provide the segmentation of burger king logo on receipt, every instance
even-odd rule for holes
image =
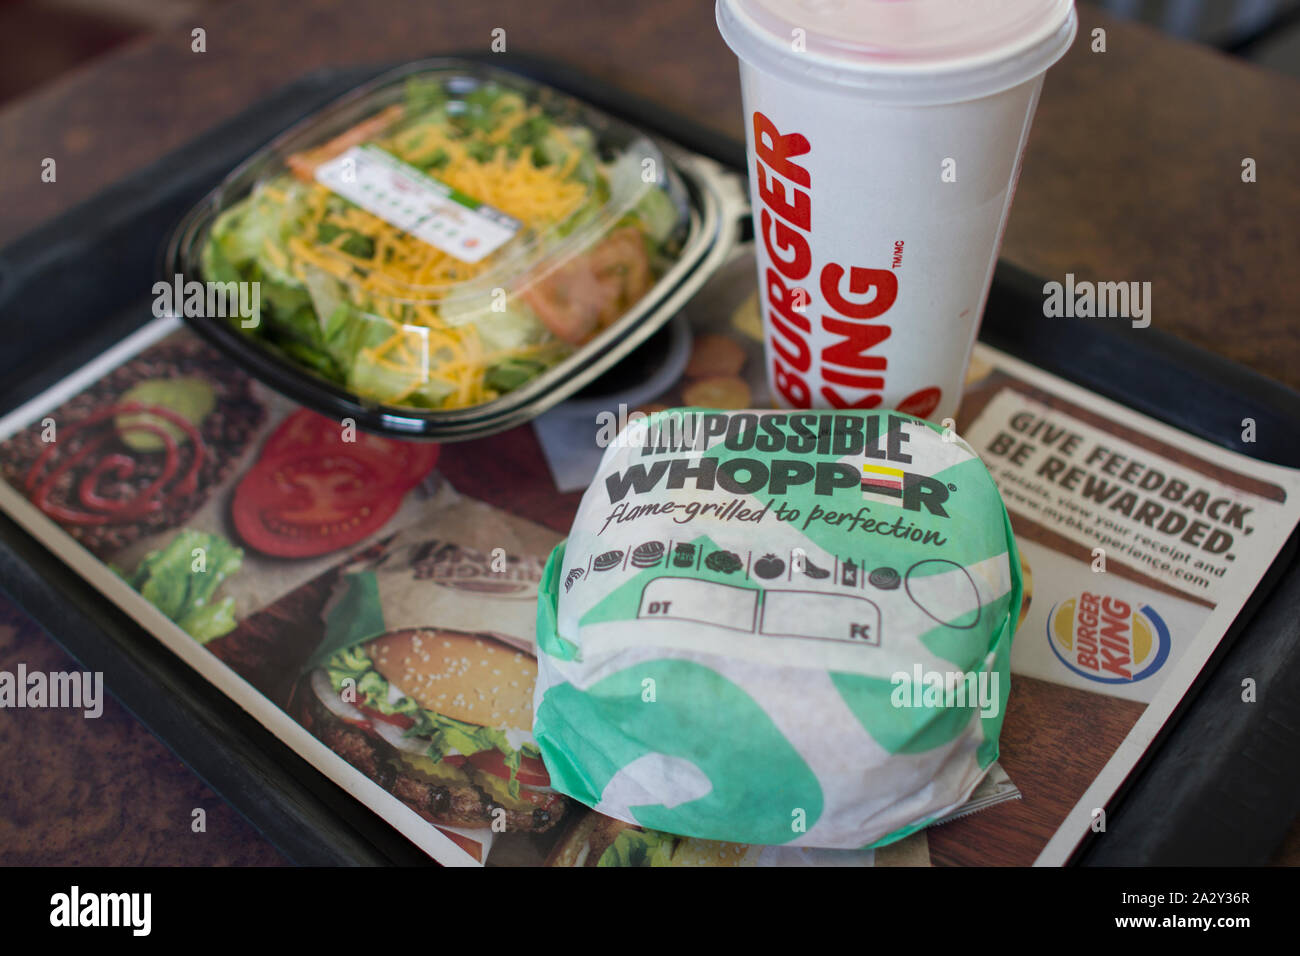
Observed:
[[[1169,656],[1171,641],[1168,626],[1149,604],[1136,607],[1116,597],[1085,591],[1079,595],[1057,603],[1048,614],[1047,637],[1054,653],[1068,669],[1091,680],[1112,684],[1133,683],[1147,678],[1159,670]]]

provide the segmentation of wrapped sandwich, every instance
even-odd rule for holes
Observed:
[[[1021,566],[1005,509],[990,475],[968,444],[920,419],[892,412],[718,411],[676,408],[629,426],[607,450],[577,513],[570,537],[552,552],[540,589],[534,733],[554,788],[615,819],[645,829],[713,841],[848,849],[884,845],[942,817],[965,801],[995,760],[1009,686],[1009,649],[1022,602]]]

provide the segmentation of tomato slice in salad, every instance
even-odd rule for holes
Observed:
[[[355,544],[381,528],[398,509],[406,489],[387,480],[388,466],[384,457],[360,447],[344,447],[336,449],[291,449],[259,462],[244,477],[236,489],[232,510],[234,524],[245,545],[272,557],[301,558],[320,556]]]
[[[642,235],[635,227],[627,226],[611,232],[589,251],[570,260],[527,289],[522,296],[542,323],[557,337],[571,344],[581,344],[614,321],[649,289],[653,279]]]
[[[414,487],[435,467],[441,447],[434,443],[395,440],[354,429],[346,433],[352,440],[346,442],[343,426],[337,421],[306,409],[301,409],[288,417],[268,438],[262,449],[262,459],[269,459],[294,450],[311,449],[320,451],[358,449],[378,455],[386,462],[385,472],[394,484],[407,488]]]
[[[488,750],[473,754],[468,759],[470,764],[477,769],[508,781],[510,777],[510,770],[502,753],[496,750]],[[523,756],[516,777],[520,784],[526,786],[550,786],[550,779],[543,761],[539,758]]]

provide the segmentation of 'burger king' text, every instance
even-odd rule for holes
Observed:
[[[818,398],[832,408],[872,409],[882,404],[888,358],[872,351],[891,335],[890,325],[877,321],[891,309],[898,295],[898,280],[891,270],[827,263],[819,267],[817,282],[824,308],[820,317],[821,330],[833,336],[816,357],[818,375],[808,375],[813,368],[812,327],[806,313],[810,295],[800,284],[815,271],[809,239],[813,231],[810,171],[794,159],[813,150],[808,138],[799,133],[782,134],[764,113],[753,112],[756,190],[760,201],[760,237],[770,262],[761,281],[766,293],[773,385],[791,407],[808,408],[814,404],[809,380],[821,381]]]

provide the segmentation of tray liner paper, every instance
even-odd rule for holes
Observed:
[[[386,598],[386,574],[398,566],[379,560],[399,532],[461,550],[445,566],[477,568],[495,548],[527,558],[536,572],[557,540],[557,497],[538,470],[521,468],[492,441],[457,448],[421,485],[408,491],[389,521],[364,539],[293,561],[261,553],[232,528],[232,499],[271,448],[270,436],[309,413],[260,385],[169,320],[160,320],[0,422],[0,508],[246,710],[282,736],[298,730],[286,709],[328,627],[328,639],[366,641],[383,614],[383,629],[415,625],[491,631],[503,640],[532,637],[538,605],[530,598],[500,598],[510,621],[467,613],[481,592],[464,588],[457,604],[440,603],[412,617]],[[997,482],[1017,536],[1017,552],[1033,569],[1033,603],[1023,580],[1022,622],[1013,647],[1014,704],[1001,727],[1001,763],[1024,791],[1024,801],[995,763],[968,800],[936,823],[1005,801],[997,810],[932,828],[887,848],[927,845],[937,864],[1062,862],[1194,679],[1295,526],[1300,511],[1300,473],[1213,447],[1011,358],[977,344],[956,429],[979,452]],[[755,615],[767,606],[752,592],[786,589],[816,592],[853,569],[857,590],[849,593],[880,603],[865,556],[804,547],[810,571],[796,582],[790,569],[793,540],[767,539],[748,550],[734,541],[738,522],[707,514],[690,523],[650,517],[613,525],[600,539],[631,538],[597,548],[573,542],[557,556],[542,600],[557,650],[543,654],[543,669],[582,694],[629,664],[599,628],[658,627],[656,641],[676,632],[639,617],[641,604],[613,595],[619,582],[678,572],[679,544],[745,554],[692,569],[695,584],[732,583]],[[95,454],[87,444],[114,426],[113,418],[89,420],[123,402],[141,382],[178,376],[204,380],[216,399],[211,414],[195,425],[208,453],[191,493],[164,492],[165,508],[141,520],[119,518],[101,526],[67,522],[51,506],[75,494],[84,476],[122,452],[137,460],[135,484],[149,485],[162,452],[134,454],[110,436]],[[657,407],[767,405],[752,255],[745,249],[691,303],[695,342],[681,380],[655,399]],[[393,796],[371,793],[366,803],[443,863],[540,863],[550,846],[505,834],[491,846],[467,839],[454,847],[408,813]],[[621,768],[605,755],[674,754],[649,733],[625,735],[623,752],[596,736],[565,740],[568,786],[597,805]],[[778,845],[762,848],[756,865],[828,865],[828,854],[881,865],[891,856],[789,844],[821,835],[834,805],[784,807]],[[213,638],[211,628],[190,636],[164,616],[179,596],[232,610],[236,628]],[[232,574],[221,560],[210,565],[223,578],[199,583],[189,559],[194,534],[223,538],[243,551],[242,566]],[[605,807],[630,819],[650,820],[653,800],[626,793]],[[838,643],[721,629],[760,648]],[[341,617],[328,625],[320,610],[345,572],[358,589],[329,608]],[[671,827],[688,825],[689,805],[672,795],[656,812]],[[792,750],[820,787],[826,767],[817,748]],[[807,721],[842,694],[826,675]],[[551,446],[539,429],[548,460],[578,460],[575,445]],[[673,703],[673,681],[655,683],[654,707]],[[874,491],[861,502],[888,510],[881,471]],[[609,594],[610,623],[585,616]],[[45,446],[46,418],[58,424],[58,446]],[[298,751],[347,785],[309,746]],[[547,703],[550,733],[560,734],[559,710]],[[721,800],[711,789],[695,802],[707,810]],[[892,619],[885,617],[881,650],[889,651]],[[610,674],[597,674],[589,661],[603,655]],[[141,616],[141,600],[158,601],[159,612]],[[899,763],[921,759],[897,743]],[[699,777],[679,773],[672,781],[697,786]],[[589,684],[565,676],[587,666]],[[806,815],[804,834],[795,829],[794,809]],[[684,633],[699,634],[699,625],[674,621]],[[589,416],[580,435],[595,447]],[[191,460],[182,446],[176,478]],[[768,715],[783,738],[795,732]],[[769,554],[787,565],[776,578]],[[912,787],[916,803],[936,796]],[[563,654],[581,647],[584,657],[571,662]],[[567,586],[580,561],[584,579]],[[1110,613],[1099,636],[1096,613]]]

